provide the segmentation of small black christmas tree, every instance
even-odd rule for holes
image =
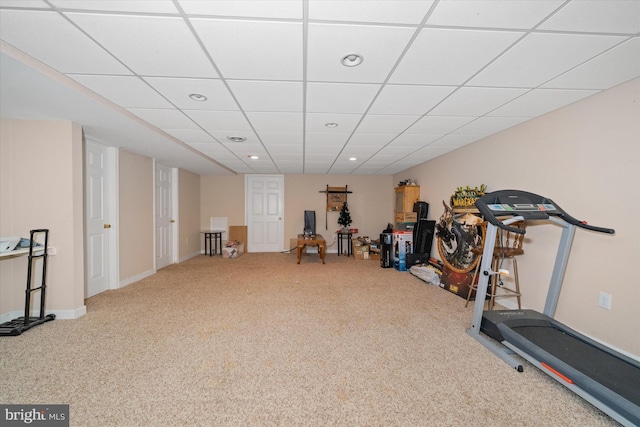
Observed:
[[[340,213],[339,219],[338,220],[338,224],[342,226],[344,229],[348,229],[349,225],[353,222],[352,221],[348,207],[346,202],[345,202],[342,207]]]

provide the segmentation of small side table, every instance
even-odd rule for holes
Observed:
[[[343,239],[347,239],[347,256],[349,256],[353,255],[352,242],[352,234],[354,233],[349,232],[347,233],[338,231],[337,234],[338,252],[338,256],[340,256],[342,252],[343,246]]]
[[[207,254],[210,256],[217,254],[219,249],[220,254],[222,254],[222,236],[223,230],[204,230],[200,232],[204,234],[205,255]]]

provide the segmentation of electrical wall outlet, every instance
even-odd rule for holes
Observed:
[[[612,309],[611,308],[611,298],[612,298],[610,294],[604,292],[600,292],[599,295],[598,306],[608,310]]]

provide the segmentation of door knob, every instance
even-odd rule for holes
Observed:
[[[107,229],[111,228],[111,224],[104,224],[103,228],[104,227],[106,229]]]
[[[173,220],[170,220],[170,223],[175,223],[175,220],[171,219]]]

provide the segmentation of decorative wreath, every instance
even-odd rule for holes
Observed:
[[[462,273],[467,273],[471,271],[475,268],[481,257],[481,252],[483,237],[486,232],[484,221],[478,216],[471,213],[463,213],[457,214],[443,201],[445,210],[436,226],[437,248],[444,265],[455,272]]]

